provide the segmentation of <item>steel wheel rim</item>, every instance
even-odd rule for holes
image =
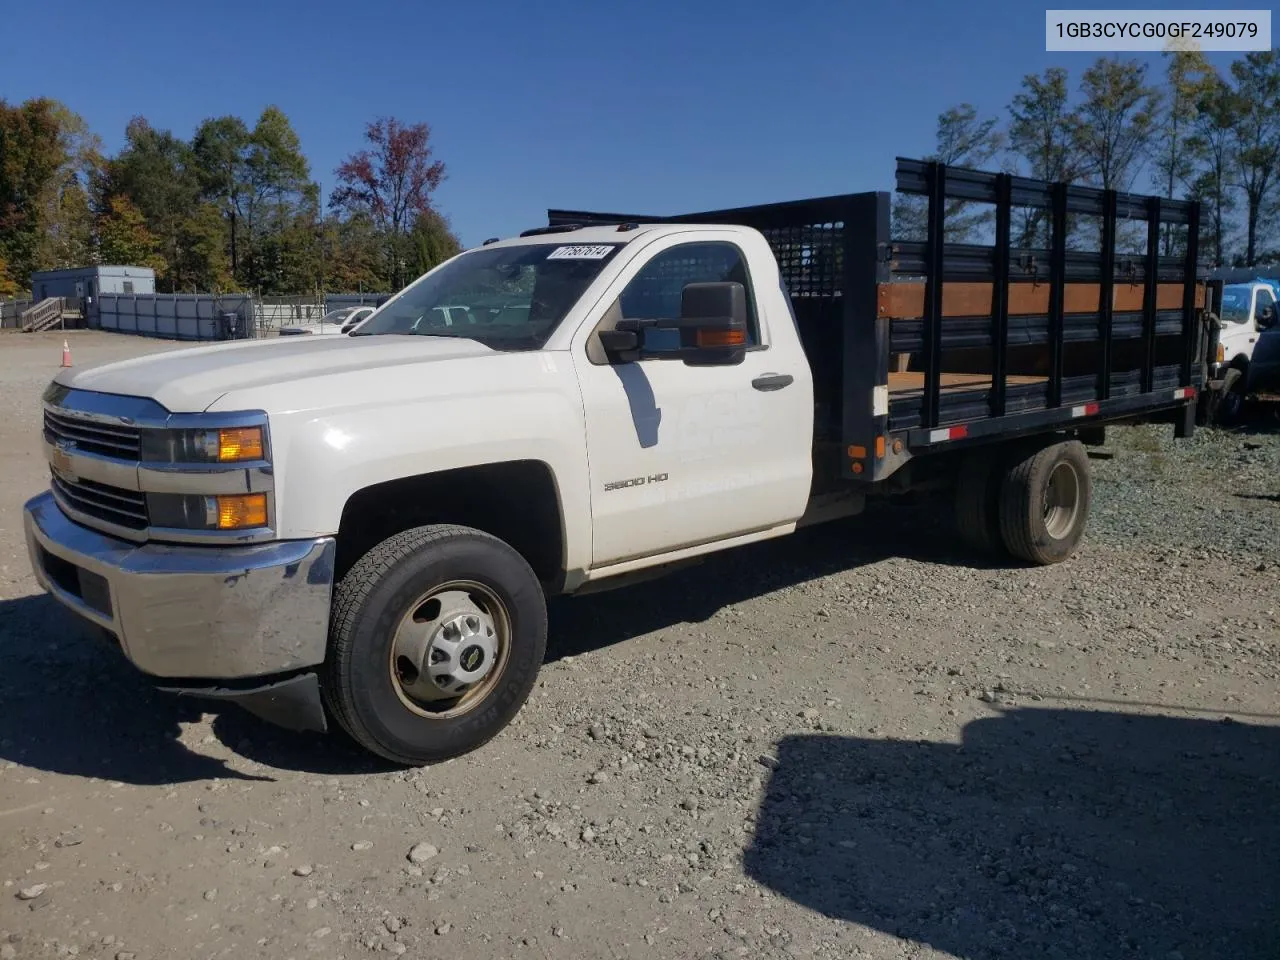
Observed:
[[[409,606],[394,630],[389,647],[388,669],[392,686],[404,707],[426,719],[447,719],[465,714],[483,702],[499,682],[510,659],[511,616],[493,589],[475,581],[448,581],[422,594]],[[476,679],[460,691],[455,687],[478,673]],[[457,683],[440,685],[440,677],[452,677]],[[477,663],[476,647],[484,659]]]
[[[1061,461],[1052,470],[1045,490],[1043,520],[1049,536],[1056,540],[1064,540],[1073,528],[1080,508],[1080,478],[1075,466],[1068,461]]]

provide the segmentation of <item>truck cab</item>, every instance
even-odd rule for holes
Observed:
[[[1234,422],[1241,417],[1246,398],[1251,394],[1280,391],[1280,329],[1277,325],[1277,284],[1273,281],[1259,280],[1224,285],[1221,293],[1219,347],[1214,375],[1225,383],[1217,414],[1223,422]]]

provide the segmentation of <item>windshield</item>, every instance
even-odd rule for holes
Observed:
[[[556,243],[481,249],[465,253],[405,290],[355,331],[352,336],[405,334],[473,339],[497,350],[539,349],[622,244],[568,244]]]
[[[1245,323],[1249,321],[1250,299],[1252,288],[1247,287],[1224,287],[1221,300],[1221,312],[1220,319],[1225,322],[1234,323]]]

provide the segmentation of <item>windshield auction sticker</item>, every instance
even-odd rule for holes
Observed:
[[[606,258],[614,248],[614,245],[572,245],[559,247],[548,255],[547,259],[576,259],[593,260]]]

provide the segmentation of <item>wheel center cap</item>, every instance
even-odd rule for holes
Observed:
[[[482,647],[476,644],[473,644],[466,647],[461,653],[459,657],[460,666],[469,673],[479,670],[485,661],[485,652]]]

